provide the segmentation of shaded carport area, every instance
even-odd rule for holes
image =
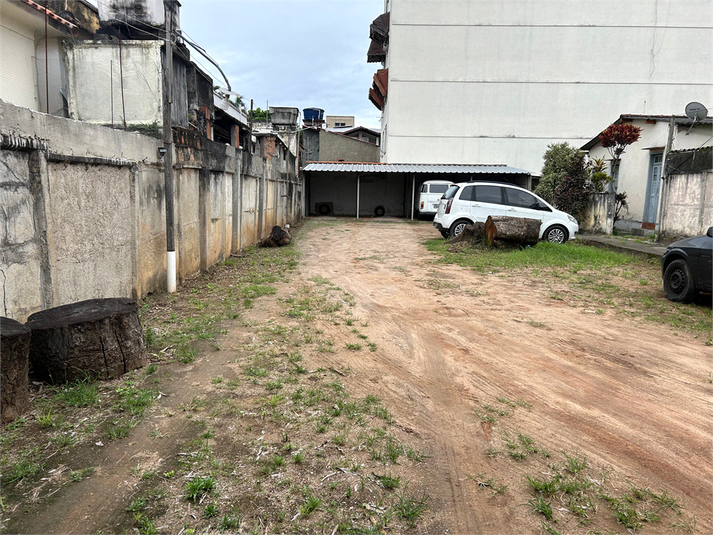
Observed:
[[[359,217],[387,216],[415,218],[420,187],[426,180],[447,180],[452,182],[483,181],[508,183],[531,189],[532,177],[528,171],[503,165],[428,164],[351,163],[341,162],[308,162],[303,170],[305,187],[305,215],[327,215]]]

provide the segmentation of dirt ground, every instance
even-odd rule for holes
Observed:
[[[355,295],[359,314],[373,325],[371,337],[383,340],[384,351],[371,358],[350,360],[349,365],[366,382],[377,383],[385,401],[403,423],[429,438],[434,466],[429,481],[436,487],[452,533],[524,532],[532,529],[525,514],[514,514],[513,503],[483,505],[481,496],[465,475],[485,472],[496,474],[513,487],[523,484],[508,461],[488,458],[485,453],[496,434],[481,424],[475,414],[483,403],[492,403],[496,398],[525,399],[533,408],[522,416],[517,426],[548,451],[576,453],[653,489],[666,488],[675,495],[686,495],[689,510],[696,513],[700,533],[710,533],[713,507],[713,471],[711,386],[706,380],[711,364],[711,351],[698,341],[663,327],[636,324],[609,313],[597,315],[547,297],[548,289],[524,278],[483,275],[454,266],[432,264],[432,256],[419,244],[435,232],[426,226],[392,226],[384,223],[317,229],[303,244],[302,274],[307,277],[319,274]],[[432,280],[456,285],[442,290]]]
[[[590,468],[624,492],[629,484],[667,492],[685,506],[687,518],[695,518],[695,533],[710,533],[713,529],[713,409],[710,380],[711,350],[692,336],[668,327],[637,323],[608,311],[601,314],[549,296],[556,282],[536,280],[524,275],[481,274],[453,265],[434,264],[434,256],[425,249],[422,242],[437,235],[431,226],[382,221],[320,225],[301,236],[296,245],[301,253],[298,273],[273,296],[260,297],[248,320],[255,322],[287,322],[281,301],[311,280],[326,280],[354,296],[353,316],[361,322],[360,330],[379,347],[376,351],[342,351],[308,354],[306,364],[346,371],[344,381],[355,396],[377,392],[403,437],[413,437],[428,454],[429,460],[410,469],[414,487],[428,492],[430,509],[416,531],[436,533],[543,533],[541,518],[526,506],[530,497],[524,475],[541,476],[565,454],[587,459]],[[162,408],[133,431],[130,442],[118,441],[99,448],[90,444],[70,454],[96,458],[99,474],[53,496],[51,485],[37,493],[47,498],[26,506],[24,516],[15,511],[8,530],[26,533],[86,533],[102,531],[125,511],[126,500],[136,486],[126,469],[140,462],[145,466],[159,466],[181,449],[174,440],[155,440],[156,428],[167,437],[184,435],[195,422],[170,416],[182,406],[216,386],[210,382],[219,368],[229,378],[231,351],[206,349],[191,367],[161,369]],[[507,440],[525,435],[550,456],[532,455],[517,461],[507,456]],[[338,349],[354,341],[354,335],[339,322],[319,321],[319,327]],[[232,348],[255,337],[249,325],[233,325],[220,343],[220,348]],[[571,521],[553,504],[560,532],[586,533],[588,528]],[[644,526],[643,533],[675,532],[670,521]],[[603,532],[627,532],[613,520],[599,522]],[[491,493],[492,480],[507,486],[507,492]]]

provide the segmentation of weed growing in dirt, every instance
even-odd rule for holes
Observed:
[[[56,394],[56,400],[64,405],[72,407],[90,407],[96,405],[98,398],[98,389],[96,383],[88,379],[84,379],[76,382],[65,387]]]
[[[665,490],[658,494],[645,487],[639,487],[629,484],[628,492],[620,493],[607,485],[605,471],[598,480],[591,471],[588,461],[580,455],[569,455],[563,452],[564,461],[561,465],[549,464],[547,473],[536,476],[525,473],[524,477],[533,496],[527,503],[535,513],[541,514],[548,520],[552,520],[552,503],[563,504],[558,508],[562,512],[569,512],[578,524],[591,524],[596,522],[601,505],[605,504],[616,521],[628,530],[637,530],[642,528],[644,524],[658,523],[665,514],[683,517],[680,503]],[[566,514],[563,521],[567,521]]]
[[[196,476],[185,484],[185,499],[194,503],[204,496],[212,492],[216,485],[216,480],[212,477],[207,477],[203,478]]]

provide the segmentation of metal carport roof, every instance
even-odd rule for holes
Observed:
[[[367,163],[328,162],[308,162],[303,171],[316,172],[348,172],[371,173],[394,173],[445,174],[509,174],[530,175],[529,171],[504,165],[494,164],[413,164]]]

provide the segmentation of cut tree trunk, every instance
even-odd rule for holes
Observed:
[[[489,245],[537,245],[541,224],[540,220],[502,216],[489,216],[485,223],[479,222],[466,226],[459,236],[453,239],[453,243],[463,241],[473,244],[484,242]]]
[[[53,383],[70,382],[87,378],[98,379],[111,379],[144,365],[148,359],[136,302],[122,298],[90,300],[53,308],[31,315],[26,325],[32,330],[30,361],[33,375],[39,379]]]
[[[272,230],[270,235],[259,242],[259,246],[266,247],[275,247],[288,245],[291,241],[291,237],[287,229],[283,229],[279,226],[274,226]]]
[[[486,222],[486,237],[489,222],[496,228],[492,238],[493,243],[497,240],[502,241],[513,242],[522,245],[536,245],[539,240],[540,229],[542,221],[537,219],[523,218],[504,216],[497,216],[493,217],[489,216]]]
[[[465,226],[462,232],[456,237],[451,240],[455,243],[463,241],[472,244],[478,244],[482,242],[485,234],[485,223],[477,222],[476,223]]]
[[[31,330],[27,327],[14,320],[4,317],[0,317],[0,376],[0,419],[3,424],[15,420],[30,408],[29,397],[28,366],[31,336]]]

